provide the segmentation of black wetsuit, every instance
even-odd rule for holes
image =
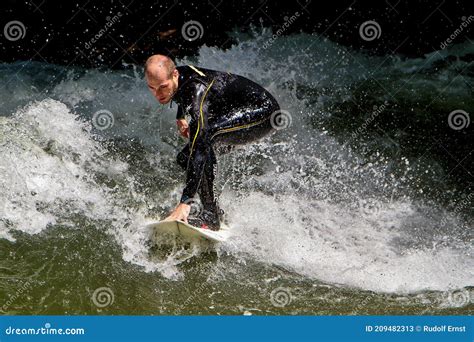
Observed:
[[[229,146],[243,144],[257,140],[268,134],[274,130],[270,121],[271,115],[280,109],[278,104],[274,97],[262,87],[254,82],[244,77],[229,73],[189,66],[176,67],[179,73],[178,88],[172,99],[178,105],[177,119],[181,119],[190,114],[190,141],[177,156],[178,164],[187,171],[186,184],[180,202],[189,203],[198,191],[204,210],[203,221],[208,224],[211,229],[219,229],[219,215],[220,211],[214,187],[214,181],[217,170],[217,163],[216,154],[225,151]]]

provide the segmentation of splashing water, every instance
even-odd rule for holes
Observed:
[[[106,244],[97,242],[112,255],[117,249],[125,263],[139,267],[140,272],[159,275],[163,284],[185,282],[191,277],[186,266],[217,251],[217,260],[207,282],[222,286],[234,278],[243,287],[250,279],[261,286],[270,283],[266,269],[282,269],[313,285],[323,283],[331,287],[396,294],[411,294],[423,291],[448,291],[473,286],[472,219],[452,213],[428,198],[414,198],[412,184],[405,178],[426,176],[411,170],[408,157],[374,154],[368,159],[349,144],[343,144],[327,130],[314,124],[314,119],[331,115],[327,110],[329,103],[353,100],[353,85],[364,79],[366,68],[382,60],[356,53],[319,38],[302,54],[295,53],[295,46],[307,46],[310,37],[304,34],[281,38],[267,49],[261,48],[265,35],[243,39],[227,51],[203,46],[197,60],[182,60],[208,68],[232,71],[257,81],[275,94],[280,104],[291,116],[291,125],[260,141],[219,158],[219,183],[222,190],[221,201],[234,235],[227,243],[211,248],[190,244],[187,248],[171,243],[171,253],[161,258],[151,243],[153,233],[144,228],[146,219],[163,215],[177,202],[184,177],[174,162],[175,154],[184,143],[174,133],[174,109],[160,108],[148,92],[138,71],[95,71],[33,63],[3,64],[0,69],[2,78],[8,80],[2,87],[3,112],[0,118],[0,180],[0,235],[12,248],[27,236],[37,235],[43,244],[48,242],[44,234],[55,227],[63,227],[72,242],[66,247],[82,255],[73,231],[92,227],[112,239]],[[113,114],[113,125],[103,131],[93,126],[92,116],[102,109]],[[380,73],[409,67],[408,62],[390,61]],[[395,173],[395,165],[404,165],[405,173]],[[417,61],[411,61],[413,69],[419,67]],[[18,78],[11,78],[19,67]],[[81,260],[87,260],[90,255],[83,254]],[[168,303],[167,308],[180,305]],[[252,263],[247,268],[238,265]]]

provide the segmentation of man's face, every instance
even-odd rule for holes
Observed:
[[[160,72],[149,75],[147,73],[147,81],[148,87],[151,92],[156,99],[162,104],[166,104],[170,102],[173,95],[176,91],[178,84],[178,72],[175,68],[171,76],[167,75],[164,70],[159,70],[163,72]]]

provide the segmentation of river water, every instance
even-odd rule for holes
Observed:
[[[148,91],[139,66],[125,65],[123,70],[85,69],[34,62],[0,63],[0,176],[0,312],[8,314],[473,314],[474,290],[472,170],[469,165],[473,126],[452,129],[447,118],[452,110],[474,110],[472,57],[474,46],[462,43],[415,60],[391,56],[370,56],[305,33],[280,38],[268,45],[269,31],[249,36],[239,36],[239,43],[225,51],[212,47],[202,47],[198,56],[177,61],[241,74],[263,85],[277,98],[284,113],[283,129],[261,141],[220,157],[218,178],[222,205],[233,235],[227,242],[215,246],[176,240],[157,241],[144,226],[149,218],[164,216],[178,201],[185,177],[175,162],[175,155],[186,142],[175,133],[175,107],[161,107]]]

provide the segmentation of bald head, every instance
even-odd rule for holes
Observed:
[[[166,79],[171,78],[172,74],[176,67],[174,62],[168,57],[160,54],[156,54],[149,57],[145,64],[145,73],[147,77],[151,77],[161,79]]]
[[[148,58],[145,64],[145,75],[148,86],[154,97],[162,104],[170,102],[177,89],[179,73],[173,61],[167,56],[157,54]]]

